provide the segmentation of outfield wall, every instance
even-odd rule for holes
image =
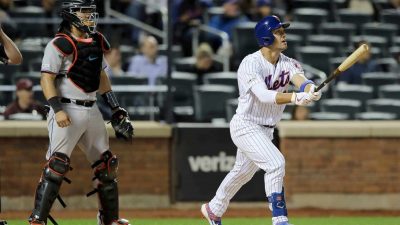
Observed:
[[[400,121],[380,122],[350,121],[336,122],[299,122],[285,121],[280,123],[281,149],[286,158],[286,187],[288,204],[292,208],[313,207],[329,209],[383,209],[400,210]],[[177,162],[170,160],[179,158],[170,154],[178,154],[170,148],[176,145],[176,139],[170,126],[152,122],[135,122],[135,138],[132,144],[114,139],[112,128],[107,125],[111,138],[111,149],[120,158],[119,182],[122,208],[143,208],[166,207],[179,195],[179,184],[176,178],[177,170],[176,163],[189,162],[189,153]],[[32,209],[34,191],[40,176],[41,169],[45,161],[44,157],[48,142],[47,131],[45,122],[1,121],[0,126],[0,157],[2,210],[25,209]],[[91,190],[91,169],[82,152],[77,148],[72,155],[72,165],[75,169],[68,174],[73,184],[63,184],[61,193],[70,208],[87,209],[96,208],[96,197],[85,198],[85,193]],[[194,146],[204,145],[204,154],[198,149],[196,154],[221,158],[221,146],[232,146],[228,138],[216,138],[211,144],[201,136],[192,135],[197,141]],[[226,173],[226,167],[219,165],[224,171],[210,169],[206,171],[211,177],[210,182],[218,184],[222,178],[221,173]],[[202,195],[205,200],[212,196],[215,190],[209,187]],[[235,153],[235,149],[227,149],[226,153],[222,154],[228,161]],[[210,185],[206,180],[196,183],[197,188]],[[262,183],[262,176],[256,176],[252,185]],[[222,132],[229,132],[227,126],[217,126]],[[185,190],[185,201],[191,201],[187,194],[194,190]],[[209,134],[214,131],[208,123],[207,127]],[[201,201],[195,193],[192,201]],[[262,201],[262,188],[257,188]],[[195,148],[189,146],[186,151],[191,151]],[[213,173],[219,173],[213,179]],[[57,202],[55,208],[61,208]],[[189,145],[191,140],[185,140]],[[191,127],[203,126],[198,124]]]

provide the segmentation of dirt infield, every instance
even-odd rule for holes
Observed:
[[[181,209],[169,208],[167,209],[153,209],[151,210],[147,209],[143,210],[139,209],[129,210],[122,210],[120,214],[123,216],[130,218],[182,218],[194,218],[201,217],[199,210],[191,209]],[[290,216],[299,217],[315,217],[338,216],[400,216],[400,211],[355,211],[333,210],[309,209],[297,209],[295,210],[289,210]],[[60,210],[51,213],[55,218],[66,219],[77,218],[75,219],[84,218],[94,218],[97,212],[93,210]],[[230,217],[264,217],[269,216],[269,212],[262,208],[247,209],[238,209],[229,209],[225,216]],[[2,212],[0,215],[0,219],[21,219],[29,217],[30,212],[26,211],[14,211],[12,212]]]

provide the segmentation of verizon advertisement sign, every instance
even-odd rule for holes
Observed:
[[[221,152],[216,156],[189,156],[188,159],[191,171],[194,172],[228,172],[233,168],[235,161],[235,157],[233,156],[227,156],[226,152]]]
[[[173,198],[177,201],[209,201],[214,195],[219,185],[227,174],[233,167],[235,163],[236,148],[231,139],[228,127],[214,127],[201,124],[178,124],[174,131],[174,139],[172,156],[173,172]],[[259,171],[254,176],[252,180],[243,187],[233,199],[235,201],[265,201],[264,180],[264,175],[263,171]]]

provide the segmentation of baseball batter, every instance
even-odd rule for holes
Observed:
[[[230,129],[231,137],[238,149],[234,167],[225,178],[218,189],[215,196],[209,203],[202,205],[201,212],[211,225],[222,225],[221,218],[225,212],[231,199],[243,185],[251,179],[258,169],[265,170],[265,192],[269,203],[269,207],[272,211],[272,225],[289,225],[284,193],[283,180],[285,173],[285,159],[272,142],[274,128],[280,120],[286,104],[291,103],[298,105],[307,105],[313,101],[319,100],[322,92],[314,92],[315,87],[312,81],[306,79],[301,66],[297,61],[288,57],[281,53],[287,48],[285,28],[289,27],[289,23],[282,23],[277,16],[267,16],[257,23],[255,30],[255,35],[261,49],[256,52],[245,57],[238,68],[239,102],[236,112],[230,123]],[[290,81],[301,91],[297,93],[285,93]]]
[[[127,220],[119,218],[117,176],[118,158],[110,152],[108,137],[102,116],[96,104],[96,93],[100,94],[113,112],[111,121],[117,137],[122,137],[129,140],[133,134],[133,129],[126,111],[120,107],[111,88],[109,80],[105,70],[107,65],[102,54],[110,49],[109,44],[103,35],[95,30],[98,17],[94,0],[67,0],[62,2],[61,16],[63,20],[60,26],[59,32],[53,40],[46,47],[42,63],[41,85],[45,96],[51,107],[48,117],[49,145],[46,157],[48,161],[43,170],[41,178],[36,190],[34,208],[29,220],[31,225],[42,225],[47,224],[47,219],[54,220],[49,214],[51,208],[55,200],[59,195],[59,191],[62,181],[66,179],[65,175],[70,169],[70,158],[72,151],[77,144],[84,152],[92,165],[94,176],[94,184],[99,200],[98,225],[130,225]]]

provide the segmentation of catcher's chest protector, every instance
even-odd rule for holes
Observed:
[[[71,66],[68,70],[66,76],[72,80],[82,91],[87,92],[93,92],[98,90],[100,82],[100,76],[102,69],[103,53],[109,50],[110,46],[103,36],[99,33],[92,35],[92,41],[88,42],[78,41],[69,35],[60,33],[55,36],[60,38],[57,38],[53,43],[66,55],[73,54],[73,62]]]

